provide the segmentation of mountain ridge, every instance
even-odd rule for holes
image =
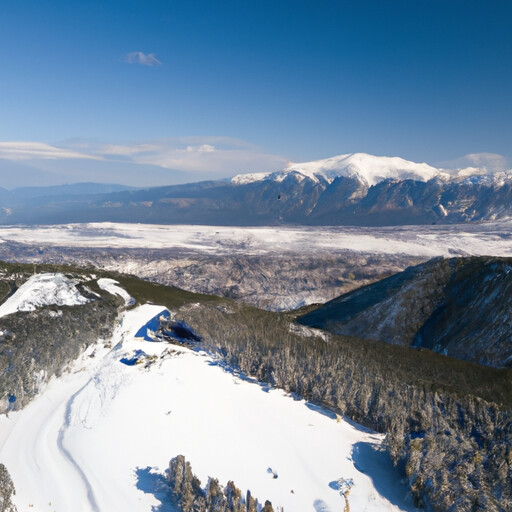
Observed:
[[[447,224],[501,219],[512,217],[512,172],[506,171],[490,174],[484,169],[465,169],[454,175],[428,165],[409,162],[398,157],[388,158],[356,153],[300,164],[290,164],[281,171],[237,176],[227,181],[207,181],[145,189],[115,190],[105,193],[72,193],[72,189],[60,188],[57,194],[45,194],[44,188],[34,193],[28,189],[13,195],[0,190],[0,224],[60,224],[74,222],[132,222],[162,224],[191,224],[248,226],[267,225],[326,225],[381,226],[442,223]]]
[[[511,323],[508,316],[508,297],[512,296],[512,259],[492,257],[447,258],[436,258],[340,296],[298,318],[300,323],[310,327],[325,329],[332,333],[363,338],[416,348],[426,348],[445,355],[493,367],[510,367],[512,363],[512,345],[510,341]]]
[[[281,181],[290,175],[294,175],[298,179],[308,178],[314,181],[324,181],[331,183],[335,178],[344,177],[356,179],[366,186],[371,186],[386,179],[417,179],[421,181],[427,181],[437,175],[449,176],[441,170],[424,163],[416,163],[397,157],[376,156],[364,153],[352,153],[340,155],[318,160],[300,163],[289,162],[282,170],[268,173],[238,174],[230,180],[234,183],[246,183],[268,179],[276,181]]]

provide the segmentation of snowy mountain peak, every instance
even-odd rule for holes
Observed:
[[[338,176],[356,178],[370,186],[389,178],[402,180],[407,179],[412,179],[425,182],[439,174],[440,170],[423,163],[416,163],[397,157],[382,157],[361,153],[353,153],[305,163],[289,163],[285,169],[289,171],[295,170],[306,175],[322,176],[331,181]]]
[[[265,173],[243,174],[235,176],[231,181],[237,184],[241,184],[264,180],[281,181],[291,175],[298,180],[308,178],[314,181],[326,180],[330,182],[337,177],[348,177],[357,179],[367,186],[371,186],[387,179],[395,179],[399,180],[412,179],[420,181],[427,181],[436,176],[445,176],[444,172],[425,163],[416,163],[397,157],[383,157],[360,153],[340,155],[321,160],[299,163],[289,163],[281,171]]]

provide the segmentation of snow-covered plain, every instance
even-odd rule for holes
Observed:
[[[0,317],[19,311],[33,311],[38,307],[50,305],[67,306],[86,304],[89,300],[80,294],[76,287],[77,281],[69,278],[60,273],[43,273],[32,276],[10,297],[0,306]]]
[[[262,254],[298,252],[309,254],[320,251],[334,253],[348,250],[363,253],[396,254],[424,257],[470,255],[512,256],[512,220],[477,224],[390,227],[382,228],[354,227],[252,227],[247,228],[191,225],[167,225],[104,223],[72,224],[45,226],[22,226],[0,227],[0,241],[10,241],[39,246],[50,245],[68,247],[172,249],[209,254]]]
[[[340,478],[354,481],[348,500],[352,511],[414,510],[403,498],[406,489],[397,482],[397,475],[378,450],[382,437],[335,418],[309,404],[230,373],[208,355],[179,347],[136,339],[133,335],[147,322],[162,311],[162,306],[144,305],[123,313],[113,338],[112,350],[100,344],[90,348],[62,378],[52,380],[45,391],[23,410],[0,418],[0,460],[6,464],[16,485],[15,501],[19,511],[150,512],[172,510],[158,484],[170,458],[182,453],[205,485],[208,475],[217,477],[224,486],[230,478],[244,491],[248,489],[261,500],[267,499],[289,511],[339,511],[345,504],[337,483]],[[120,361],[138,353],[142,364],[128,365]],[[268,468],[279,475],[275,480]]]

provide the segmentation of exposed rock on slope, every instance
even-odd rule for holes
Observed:
[[[495,367],[512,366],[512,317],[509,312],[512,299],[512,260],[504,258],[456,258],[447,260],[439,259],[408,269],[400,273],[337,298],[300,318],[299,322],[312,327],[322,328],[335,333],[355,336],[407,346],[428,348],[451,356]]]

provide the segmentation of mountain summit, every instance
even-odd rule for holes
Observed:
[[[288,163],[281,171],[264,173],[242,174],[235,176],[231,181],[238,184],[267,180],[281,181],[291,175],[299,179],[309,178],[315,181],[325,181],[330,184],[335,178],[344,177],[355,179],[369,187],[387,179],[404,180],[409,179],[425,182],[437,176],[448,177],[448,174],[425,163],[416,163],[397,157],[376,156],[364,153],[355,153],[336,156],[324,159],[301,163]]]
[[[353,153],[305,163],[289,163],[280,171],[242,174],[225,181],[211,181],[139,190],[115,191],[104,194],[66,194],[47,196],[44,188],[32,193],[8,194],[4,198],[0,189],[0,224],[46,224],[102,221],[171,224],[243,225],[276,225],[281,224],[324,225],[383,226],[414,224],[453,223],[505,219],[512,218],[512,171],[494,172],[476,168],[448,171],[436,168],[424,163],[415,163],[396,157],[381,157],[360,153]]]

